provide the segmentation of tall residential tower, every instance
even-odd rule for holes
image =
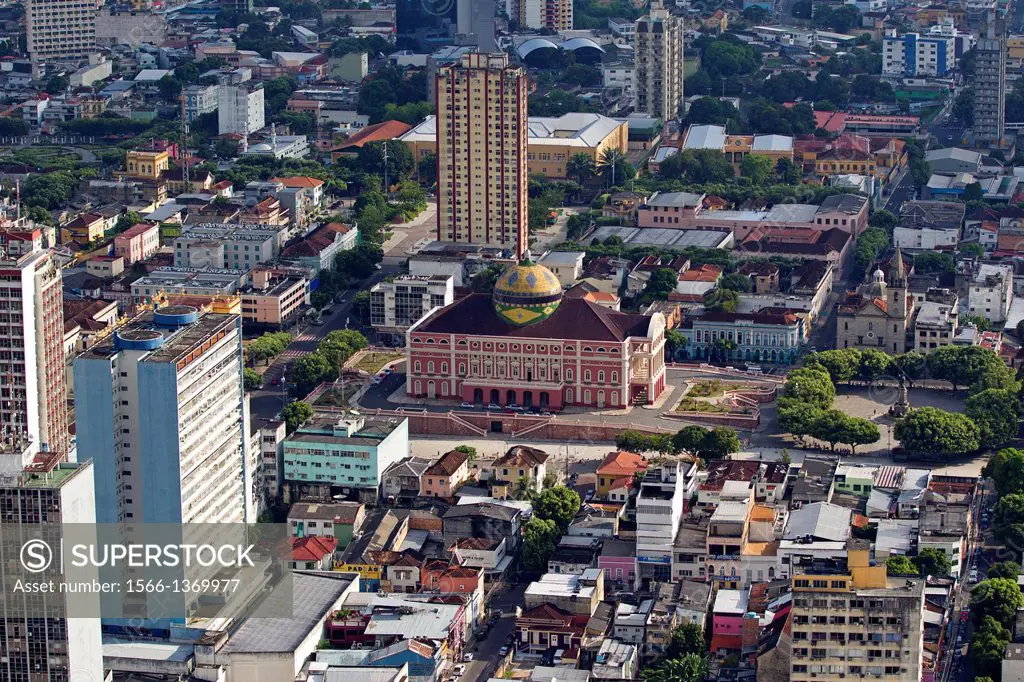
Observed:
[[[662,0],[653,0],[649,14],[637,20],[635,35],[635,74],[636,110],[666,121],[676,118],[683,99],[684,48],[682,19],[665,9]]]
[[[977,146],[999,147],[1003,144],[1005,132],[1006,58],[1006,40],[1002,24],[993,10],[989,15],[985,36],[976,43],[975,50],[973,128],[975,142]]]
[[[83,59],[96,50],[96,33],[95,20],[97,12],[97,3],[84,0],[25,0],[25,17],[28,53],[33,61],[70,60]]]
[[[518,258],[527,242],[527,85],[527,76],[522,68],[510,66],[506,54],[464,54],[460,64],[439,69],[436,79],[438,194],[438,241],[495,246],[513,250]]]
[[[143,313],[74,361],[75,398],[78,448],[93,458],[96,472],[97,517],[100,523],[225,523],[253,521],[251,496],[247,492],[251,475],[247,455],[249,432],[244,402],[241,327],[239,315],[204,312],[181,304]]]
[[[548,29],[554,31],[567,31],[573,29],[573,0],[506,0],[506,11],[510,19],[521,28],[538,29]]]

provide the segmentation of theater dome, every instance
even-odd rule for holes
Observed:
[[[562,287],[556,276],[545,267],[524,259],[518,264],[506,270],[496,282],[493,293],[493,303],[496,313],[507,323],[516,326],[524,326],[547,319],[558,307],[562,298]]]

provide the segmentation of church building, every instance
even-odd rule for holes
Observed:
[[[838,308],[836,348],[840,349],[853,347],[862,349],[873,348],[883,350],[892,354],[900,354],[913,349],[912,342],[908,342],[908,329],[914,317],[915,298],[908,290],[908,268],[903,259],[901,249],[897,247],[888,265],[887,273],[880,267],[873,273],[870,281],[864,284],[855,292],[849,292]]]

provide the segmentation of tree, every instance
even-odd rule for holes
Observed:
[[[899,555],[897,556],[891,556],[886,559],[886,567],[888,576],[895,576],[906,577],[919,575],[918,568],[910,558],[906,556]]]
[[[982,201],[984,198],[984,193],[981,184],[976,181],[965,186],[961,197],[964,202],[977,201]]]
[[[1007,645],[1011,638],[1010,631],[991,616],[981,618],[979,627],[972,633],[970,653],[975,673],[986,673],[997,676],[1001,673],[1002,660]],[[975,682],[982,678],[975,677]]]
[[[821,368],[813,367],[806,367],[791,371],[788,375],[784,390],[786,397],[813,404],[823,409],[828,408],[835,399],[835,388],[827,372]]]
[[[920,550],[915,560],[921,576],[950,576],[951,563],[948,557],[941,551],[933,547],[927,547]]]
[[[839,442],[851,445],[851,451],[855,454],[857,446],[871,444],[877,442],[880,438],[880,432],[876,424],[867,419],[855,417],[847,417]]]
[[[167,102],[173,102],[177,101],[183,88],[181,81],[169,74],[162,77],[157,83],[158,90],[163,100]]]
[[[688,344],[688,338],[678,329],[673,328],[666,330],[665,334],[667,358],[670,361],[676,357],[678,353],[685,349]]]
[[[804,437],[811,434],[823,413],[822,408],[809,402],[785,398],[779,400],[777,415],[777,425],[779,429],[792,435],[802,441]]]
[[[624,181],[632,178],[632,176],[626,177],[628,163],[623,152],[618,149],[609,147],[601,153],[597,163],[597,167],[607,186],[612,187]]]
[[[701,447],[701,454],[712,459],[720,459],[732,453],[740,451],[741,443],[737,434],[733,429],[725,427],[715,427],[708,432],[703,440]]]
[[[802,175],[802,171],[801,166],[795,163],[790,159],[785,157],[781,157],[776,161],[775,168],[775,173],[778,181],[783,184],[791,185],[795,185],[800,182]]]
[[[677,658],[663,660],[654,667],[645,668],[642,672],[642,681],[647,682],[702,682],[708,674],[709,664],[706,656],[690,653]]]
[[[55,95],[62,93],[67,90],[70,85],[70,82],[68,78],[62,75],[54,75],[49,78],[46,83],[44,89],[48,94]]]
[[[1013,448],[1006,448],[997,452],[986,465],[982,471],[983,475],[993,480],[997,494],[1003,497],[1015,492],[1024,490],[1024,451]]]
[[[394,184],[409,177],[416,166],[413,155],[406,144],[397,140],[389,140],[387,144],[387,161],[386,166],[389,182]],[[363,145],[359,150],[357,158],[359,168],[369,174],[377,175],[383,178],[385,174],[384,142],[378,141]]]
[[[533,502],[534,515],[554,522],[560,533],[565,533],[570,523],[580,509],[580,496],[576,491],[564,486],[558,486],[543,491]]]
[[[555,550],[557,540],[559,536],[557,526],[553,521],[541,518],[535,514],[523,525],[523,550],[522,555],[524,567],[528,570],[546,572],[548,559]]]
[[[972,386],[972,393],[992,387],[1005,388],[1014,382],[1013,371],[991,350],[978,346],[950,346],[941,347],[930,353],[927,358],[928,368],[932,377],[950,382],[954,389],[965,386]]]
[[[334,368],[323,355],[317,352],[304,355],[291,363],[291,380],[297,384],[299,393],[304,395],[321,383],[331,377]]]
[[[966,416],[930,407],[925,407],[914,410],[906,416],[896,421],[893,435],[907,451],[917,454],[939,454],[947,457],[974,452],[980,447],[980,434],[978,426]]]
[[[719,288],[731,290],[740,293],[748,293],[752,291],[752,284],[750,278],[744,275],[737,273],[732,273],[723,277],[719,283]]]
[[[971,612],[977,622],[983,622],[986,617],[992,617],[997,622],[1005,627],[1011,627],[1015,619],[1016,611],[1024,606],[1024,597],[1015,580],[1004,578],[991,578],[982,581],[975,586],[971,593]]]
[[[705,294],[703,300],[705,308],[709,311],[718,312],[726,312],[735,313],[739,301],[738,292],[728,289],[717,288]]]
[[[1018,434],[1019,426],[1020,401],[1015,390],[1009,389],[989,388],[969,397],[964,403],[965,415],[979,427],[981,447],[994,449],[1006,443]]]
[[[805,366],[810,367],[816,366],[821,367],[827,371],[833,384],[848,382],[861,373],[861,351],[855,348],[841,349],[829,350],[810,354],[806,359]]]
[[[371,276],[375,272],[375,267],[384,258],[381,248],[374,244],[361,243],[352,249],[340,253],[335,260],[335,266],[337,271],[346,275],[355,280],[361,280]]]
[[[588,154],[582,153],[577,153],[568,159],[566,167],[566,173],[568,177],[574,179],[579,185],[584,186],[594,177],[596,170],[596,166],[594,161]]]
[[[493,264],[486,268],[477,272],[471,279],[471,287],[474,292],[481,293],[491,293],[498,279],[505,269],[505,265]]]
[[[702,655],[706,653],[707,647],[704,636],[703,629],[695,623],[685,622],[672,630],[665,655],[666,659],[676,659],[689,654],[695,654]]]
[[[890,230],[896,226],[897,222],[897,215],[887,210],[883,209],[873,213],[869,219],[869,226],[887,230]]]
[[[650,301],[653,300],[667,300],[670,294],[675,292],[678,282],[678,274],[673,270],[669,268],[660,268],[651,273],[644,290],[643,299]]]
[[[310,404],[300,401],[292,401],[281,410],[281,418],[286,424],[286,428],[289,433],[293,432],[314,415],[314,410]]]
[[[244,368],[244,386],[245,390],[255,390],[261,388],[263,383],[262,376],[254,370],[249,368]]]
[[[690,425],[681,429],[674,434],[672,438],[673,449],[677,452],[687,452],[698,456],[704,445],[705,439],[709,433],[707,428],[697,425]]]
[[[955,262],[949,254],[931,251],[925,251],[914,257],[914,271],[922,274],[937,273],[949,273],[953,272],[955,266]]]
[[[477,451],[475,447],[464,445],[460,445],[456,447],[455,446],[454,451],[464,453],[468,456],[468,462],[472,463],[476,459],[477,455]]]
[[[987,577],[991,579],[996,578],[1002,578],[1016,580],[1021,571],[1021,565],[1013,561],[1001,561],[990,566],[987,572]]]
[[[854,259],[856,267],[860,272],[864,271],[884,253],[889,244],[889,235],[886,230],[871,226],[858,237],[854,247]]]
[[[565,68],[561,76],[561,81],[568,84],[577,85],[587,87],[595,85],[601,82],[602,78],[601,72],[592,66],[586,64],[574,63]]]
[[[859,378],[871,384],[876,378],[886,374],[889,371],[892,364],[892,358],[886,353],[880,350],[872,348],[861,350],[860,357],[860,364],[858,372]]]
[[[895,357],[894,362],[895,368],[909,379],[912,385],[913,379],[917,379],[924,375],[927,364],[926,356],[916,352],[908,352]]]
[[[741,175],[750,179],[753,184],[758,185],[764,184],[769,178],[771,174],[773,163],[771,157],[757,154],[749,154],[741,160],[740,165]]]

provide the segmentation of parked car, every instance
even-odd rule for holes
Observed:
[[[473,659],[473,654],[471,653],[465,653],[463,656],[463,661],[467,663],[472,661]]]
[[[488,410],[493,410],[500,411],[501,409],[500,405],[498,405],[494,403],[490,403],[486,406]]]
[[[454,667],[452,671],[455,676],[461,676],[465,672],[466,666],[463,664],[459,664]]]
[[[585,498],[585,502],[589,502],[593,500],[595,496],[595,490],[592,488],[587,491]]]
[[[461,404],[461,408],[466,409],[472,409],[475,407],[473,403],[471,403],[463,401]]]
[[[499,655],[504,656],[508,654],[510,650],[509,646],[505,645],[503,645],[499,650]]]

